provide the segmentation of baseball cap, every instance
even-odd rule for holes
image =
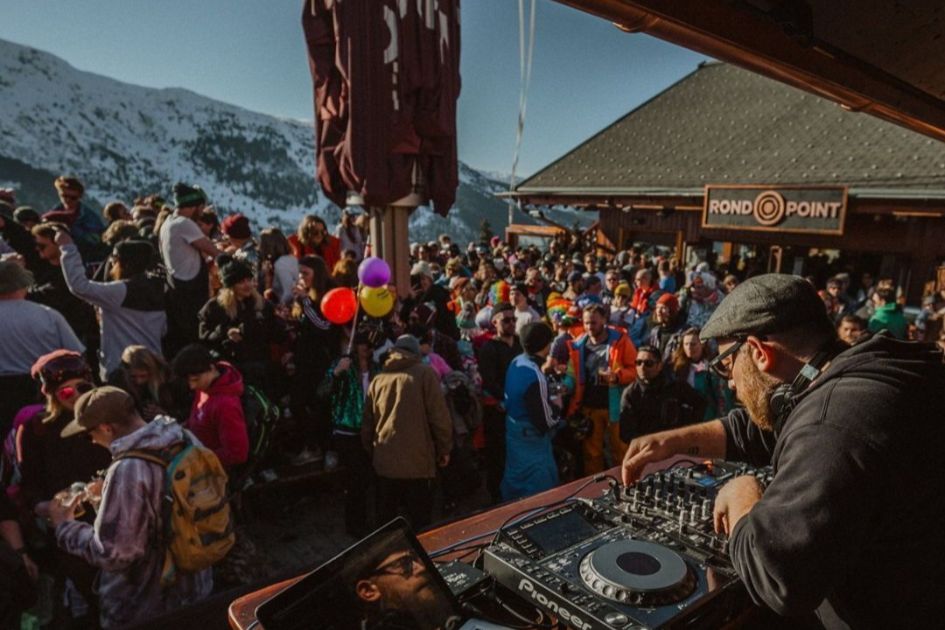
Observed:
[[[135,408],[134,400],[128,393],[119,388],[111,386],[103,386],[91,390],[81,395],[75,403],[74,412],[74,419],[64,427],[60,434],[63,439],[86,431],[103,423],[124,420]]]
[[[820,325],[826,330],[832,330],[833,326],[828,317],[823,303],[813,286],[802,278],[793,275],[772,273],[752,277],[736,287],[717,307],[700,334],[702,340],[734,337],[738,335],[762,335],[786,331],[800,325]]]

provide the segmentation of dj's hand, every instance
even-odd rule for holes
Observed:
[[[625,485],[633,484],[641,478],[645,466],[650,463],[664,460],[676,453],[665,437],[667,432],[660,432],[636,438],[630,442],[622,463],[622,480]]]
[[[761,499],[763,490],[761,485],[757,478],[751,475],[743,475],[733,479],[723,486],[716,497],[713,514],[714,528],[716,532],[730,535],[738,521],[750,511],[754,505]]]

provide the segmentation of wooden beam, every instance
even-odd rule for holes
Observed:
[[[740,66],[834,101],[850,111],[866,112],[945,142],[945,103],[881,70],[824,45],[805,46],[789,35],[773,21],[758,14],[737,8],[739,4],[718,0],[557,0],[562,3],[612,21],[623,31],[642,32]]]

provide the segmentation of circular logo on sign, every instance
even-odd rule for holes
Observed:
[[[753,206],[753,213],[757,223],[763,226],[773,226],[779,223],[783,219],[785,208],[785,203],[783,198],[777,191],[763,191],[755,198]]]

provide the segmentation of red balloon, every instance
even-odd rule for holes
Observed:
[[[357,310],[357,298],[355,293],[351,288],[341,287],[328,291],[324,296],[321,302],[321,309],[323,314],[330,322],[340,325],[348,323],[354,317]]]

